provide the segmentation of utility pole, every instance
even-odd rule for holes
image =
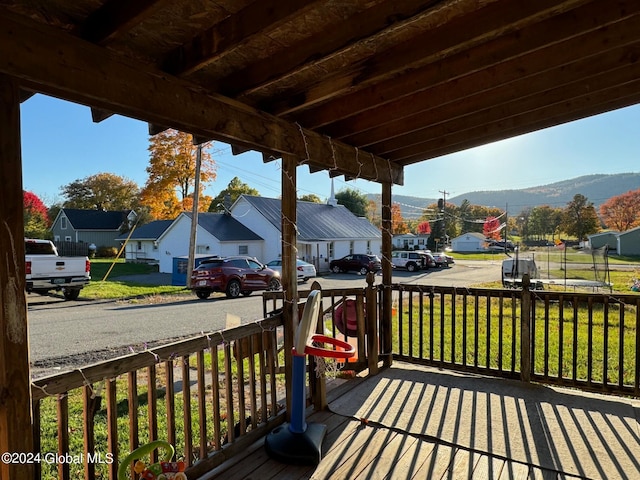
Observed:
[[[197,143],[195,178],[191,224],[190,237],[190,242],[188,260],[188,266],[186,274],[186,284],[188,288],[191,288],[191,274],[195,266],[195,260],[196,238],[198,222],[198,208],[199,200],[200,178],[200,174],[202,154],[202,143]]]
[[[438,191],[443,195],[442,200],[442,206],[441,211],[442,215],[443,237],[444,237],[442,242],[443,246],[447,245],[446,223],[446,217],[445,213],[446,205],[446,196],[450,193],[443,190],[444,191]]]

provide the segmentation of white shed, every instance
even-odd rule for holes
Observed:
[[[470,232],[461,235],[451,240],[451,247],[453,252],[474,252],[486,250],[486,240],[484,235],[476,232]]]

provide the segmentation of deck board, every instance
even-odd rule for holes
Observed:
[[[557,392],[546,387],[522,385],[489,378],[467,377],[394,363],[393,367],[365,380],[360,379],[330,398],[329,409],[309,414],[307,421],[326,424],[327,430],[322,447],[322,459],[317,466],[286,465],[267,457],[263,438],[246,450],[242,459],[217,468],[201,480],[300,480],[305,479],[392,480],[417,479],[532,480],[640,478],[640,462],[634,454],[640,450],[640,401],[568,392]],[[541,387],[547,390],[545,398],[536,399]],[[542,453],[553,454],[553,460],[539,458]]]

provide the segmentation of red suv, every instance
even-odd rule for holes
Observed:
[[[266,290],[276,290],[281,288],[280,274],[264,266],[254,258],[238,256],[239,257],[214,258],[203,261],[191,274],[191,288],[200,299],[206,299],[214,292],[225,292],[228,298],[236,298],[241,294],[247,296],[253,291]]]

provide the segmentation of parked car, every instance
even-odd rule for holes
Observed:
[[[25,239],[25,259],[26,291],[45,295],[52,290],[62,291],[65,300],[76,300],[80,293],[81,289],[90,283],[90,260],[86,257],[60,257],[54,243],[48,240],[34,239]]]
[[[490,240],[486,248],[491,251],[515,251],[515,244],[510,241],[504,241]]]
[[[415,251],[392,251],[392,263],[395,268],[405,268],[408,272],[413,272],[421,269],[425,269],[436,265],[434,261],[432,266],[427,252]]]
[[[301,281],[305,282],[317,275],[317,273],[314,265],[304,261],[297,259],[296,261],[297,279],[299,282]],[[276,260],[273,260],[267,263],[266,266],[275,271],[279,272],[282,277],[282,262],[281,258]]]
[[[448,255],[443,252],[438,252],[440,253],[434,253],[432,254],[435,260],[437,267],[441,268],[444,267],[448,267],[454,263],[455,263],[454,259],[452,256]]]
[[[281,288],[281,280],[280,273],[269,268],[252,257],[241,256],[227,257],[214,258],[203,261],[191,274],[191,288],[200,299],[206,299],[214,292],[225,292],[228,298],[236,298],[241,294],[247,296],[253,291],[268,290],[277,290]]]
[[[332,260],[330,263],[330,270],[335,273],[353,271],[359,272],[361,274],[365,274],[371,271],[375,272],[381,270],[382,267],[380,259],[375,255],[371,254],[351,254],[339,259]]]
[[[435,258],[431,252],[429,251],[421,251],[419,252],[423,257],[423,268],[427,269],[429,268],[433,268],[437,267],[437,263]]]

